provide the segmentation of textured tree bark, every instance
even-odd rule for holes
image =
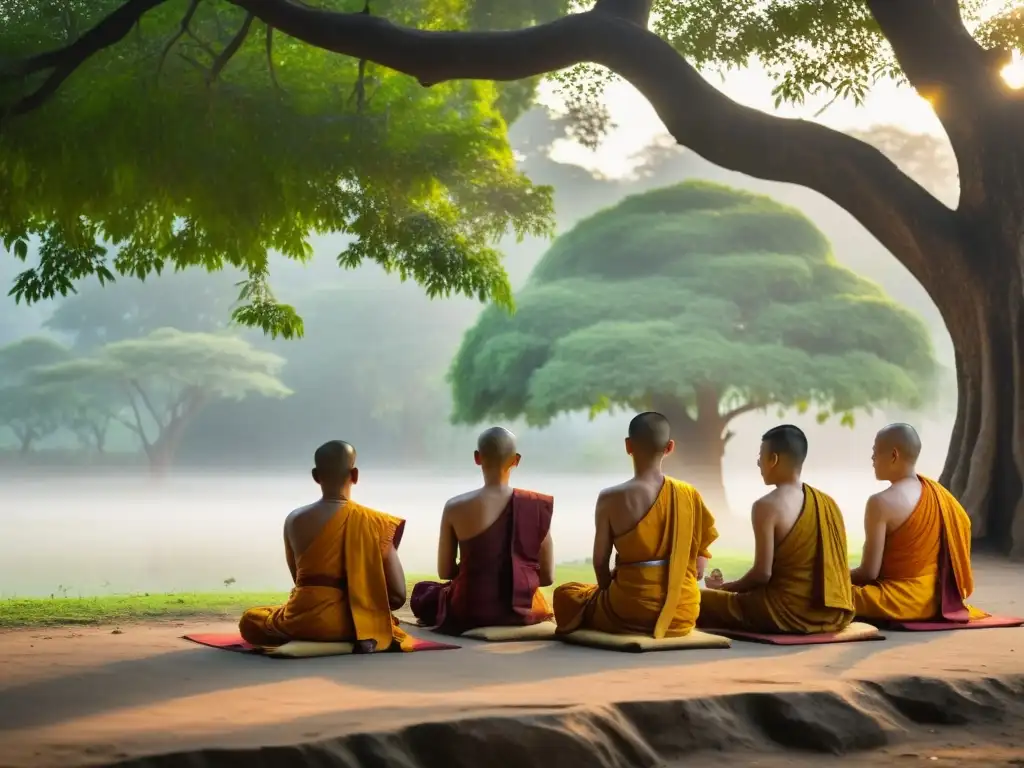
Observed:
[[[995,550],[1018,557],[1024,556],[1024,369],[1024,303],[1022,299],[1021,276],[1004,265],[1012,259],[1002,259],[1003,269],[995,260],[986,268],[993,270],[979,288],[961,284],[955,304],[949,296],[935,301],[945,314],[956,352],[958,407],[946,462],[940,481],[957,497],[971,516],[974,537],[986,539]]]
[[[658,397],[652,399],[654,409],[666,416],[671,424],[675,450],[665,461],[665,473],[696,486],[713,515],[726,516],[731,513],[724,484],[722,465],[727,438],[724,433],[726,421],[719,413],[720,394],[713,389],[707,388],[698,392],[692,414],[685,406],[670,398]]]

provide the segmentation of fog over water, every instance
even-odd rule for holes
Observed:
[[[234,578],[234,590],[286,590],[291,584],[283,555],[282,520],[292,508],[316,499],[317,489],[306,473],[299,471],[286,475],[196,474],[175,476],[158,485],[138,474],[64,475],[50,472],[18,477],[5,476],[0,484],[0,509],[4,510],[0,544],[0,592],[2,596],[87,595],[134,592],[225,590],[224,580]],[[447,497],[476,486],[479,477],[470,467],[463,473],[398,472],[366,467],[355,495],[361,503],[407,518],[407,530],[400,550],[407,573],[433,572],[440,512]],[[522,469],[516,479],[517,484],[555,495],[557,505],[552,528],[559,562],[589,557],[592,541],[594,500],[601,487],[625,478],[611,474],[552,474]],[[842,471],[809,467],[804,479],[832,494],[845,512],[852,550],[861,544],[861,514],[866,496],[881,487],[867,467]],[[752,542],[746,509],[765,490],[751,463],[742,468],[736,460],[726,467],[726,483],[735,515],[718,515],[721,551],[749,550]]]

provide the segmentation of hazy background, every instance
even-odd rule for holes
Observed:
[[[38,444],[30,461],[18,456],[14,436],[0,430],[0,596],[219,589],[228,578],[241,590],[288,588],[289,580],[282,553],[281,524],[285,513],[317,496],[308,472],[314,447],[331,438],[347,439],[359,448],[363,475],[357,492],[359,501],[409,519],[401,554],[409,572],[433,570],[439,513],[445,499],[479,481],[470,456],[477,430],[449,426],[450,396],[444,377],[463,334],[480,313],[480,304],[466,300],[428,301],[417,285],[401,283],[374,266],[342,273],[333,261],[344,245],[342,238],[319,238],[312,264],[274,263],[272,277],[280,298],[295,304],[307,323],[305,339],[274,342],[253,331],[240,332],[249,341],[288,360],[280,377],[295,394],[285,399],[254,398],[210,405],[184,435],[174,473],[159,484],[150,479],[131,434],[112,426],[105,455],[84,461],[74,435],[61,431]],[[907,271],[846,213],[817,194],[793,186],[764,183],[724,171],[653,136],[653,144],[617,156],[603,171],[598,156],[566,148],[563,124],[538,108],[515,124],[511,139],[533,181],[555,186],[558,231],[630,194],[695,177],[764,192],[802,209],[830,238],[839,261],[882,286],[892,298],[917,312],[929,326],[940,364],[952,369],[951,344],[934,307]],[[621,446],[629,414],[610,414],[591,421],[584,414],[561,419],[544,431],[509,424],[520,435],[523,463],[516,482],[556,496],[554,534],[560,562],[590,555],[595,492],[630,471]],[[28,335],[43,334],[82,350],[109,338],[120,317],[129,326],[148,311],[152,322],[192,330],[214,330],[229,318],[236,276],[184,272],[139,286],[126,279],[103,290],[92,315],[57,328],[52,321],[60,301],[18,308],[9,297],[0,298],[0,346]],[[906,420],[917,425],[925,441],[921,470],[936,475],[942,467],[955,410],[954,380],[947,374],[938,399],[923,412],[878,411],[859,415],[855,429],[816,424],[813,414],[783,416],[806,430],[812,448],[805,479],[834,495],[846,513],[852,548],[861,544],[860,517],[866,496],[879,488],[869,469],[873,432],[889,421]],[[721,548],[749,547],[748,505],[763,490],[754,464],[760,433],[783,419],[771,412],[745,415],[730,426],[736,433],[725,454],[724,475],[733,515],[720,515]],[[503,245],[514,288],[522,284],[549,242],[530,240]],[[0,285],[9,285],[18,269],[14,258],[0,256]],[[928,180],[941,196],[954,188],[955,175],[942,178]],[[107,311],[107,326],[95,321],[97,305]]]

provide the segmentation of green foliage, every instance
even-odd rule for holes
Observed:
[[[190,1],[173,0],[152,10],[126,39],[88,60],[41,110],[5,120],[0,136],[0,239],[13,256],[29,263],[15,281],[12,295],[29,302],[69,292],[88,275],[107,283],[119,275],[145,277],[182,267],[235,268],[248,276],[234,320],[291,338],[303,330],[295,310],[278,302],[268,288],[268,250],[299,261],[310,259],[309,233],[341,232],[353,238],[337,260],[346,269],[370,259],[400,277],[421,283],[431,297],[459,294],[510,305],[510,288],[494,243],[503,235],[545,234],[550,227],[551,193],[518,173],[506,139],[507,123],[500,113],[502,90],[488,82],[452,83],[425,90],[411,78],[314,48],[246,21],[245,13],[221,0],[203,0],[194,10],[187,35],[178,34]],[[59,47],[121,4],[121,0],[0,2],[0,48],[6,56],[28,55]],[[430,28],[465,26],[476,5],[450,0],[389,0],[374,3],[374,12],[400,23]],[[0,78],[0,104],[10,103],[40,84]],[[242,28],[250,30],[240,48],[215,77],[215,60]],[[559,11],[559,1],[538,2],[510,17],[527,24],[535,14]],[[519,112],[532,96],[532,86],[519,84],[518,96],[506,91],[505,108]],[[328,0],[322,7],[352,11],[363,5],[352,0]]]
[[[513,316],[496,307],[487,308],[465,338],[450,371],[457,422],[475,423],[489,417],[526,419],[541,426],[562,412],[671,404],[693,408],[697,388],[714,392],[722,407],[811,404],[823,414],[851,412],[883,401],[916,406],[929,396],[934,367],[928,331],[916,316],[888,300],[878,287],[835,263],[825,239],[801,213],[765,197],[703,182],[692,182],[635,196],[582,222],[552,245],[517,298],[518,310]]]
[[[743,68],[755,60],[764,67],[774,83],[776,103],[803,103],[808,96],[862,101],[873,84],[885,79],[903,82],[904,76],[865,3],[848,0],[785,0],[767,3],[756,0],[740,0],[724,3],[713,0],[655,0],[655,30],[697,67],[719,72]],[[982,0],[960,0],[961,10],[967,23],[976,24],[986,2]]]

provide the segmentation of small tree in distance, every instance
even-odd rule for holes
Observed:
[[[450,372],[457,422],[475,423],[490,417],[525,418],[533,425],[544,425],[560,413],[585,410],[595,413],[612,407],[660,411],[670,419],[677,444],[673,470],[697,484],[715,508],[726,508],[721,466],[731,421],[744,413],[773,406],[817,409],[820,422],[837,413],[845,425],[853,425],[853,411],[889,402],[915,406],[927,399],[935,368],[927,329],[916,316],[890,301],[878,287],[834,262],[828,241],[803,214],[763,196],[702,182],[690,182],[630,197],[584,221],[558,239],[535,268],[526,287],[516,297],[518,309],[514,317],[492,306],[467,334]]]
[[[139,339],[119,341],[102,347],[95,356],[69,361],[35,371],[33,382],[44,387],[65,386],[91,391],[102,388],[121,397],[110,415],[138,437],[154,474],[163,475],[170,467],[184,431],[201,410],[213,400],[225,398],[239,399],[254,394],[282,398],[292,393],[277,377],[285,361],[276,355],[255,349],[247,342],[236,337],[201,333],[186,333],[165,327]]]
[[[25,455],[30,453],[35,443],[58,431],[65,416],[65,403],[59,392],[51,388],[33,386],[30,380],[34,370],[69,359],[70,352],[60,343],[48,338],[35,336],[25,338],[0,348],[0,426],[7,426],[17,438],[20,454]]]

